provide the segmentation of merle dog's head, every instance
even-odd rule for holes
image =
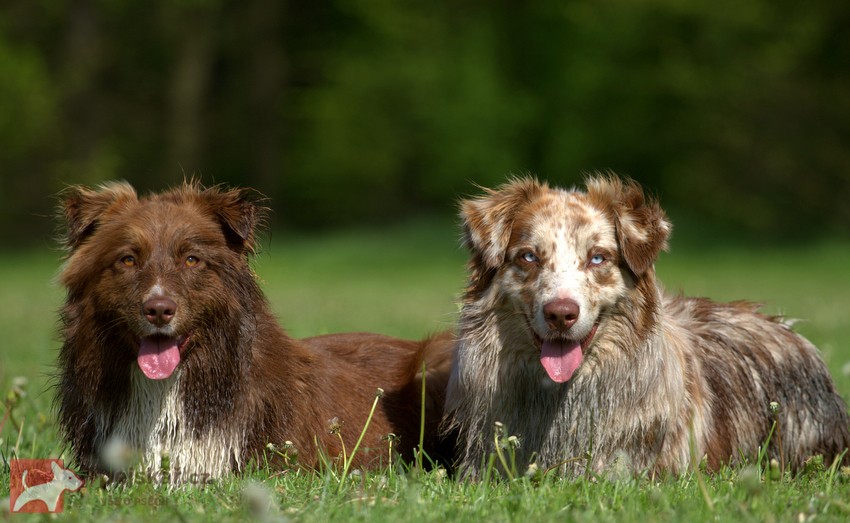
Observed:
[[[637,183],[610,176],[601,176],[588,179],[586,191],[556,189],[530,178],[516,179],[477,198],[463,201],[461,205],[465,243],[471,252],[471,280],[467,295],[473,300],[486,295],[521,318],[533,347],[540,351],[541,361],[550,378],[558,383],[569,380],[580,364],[599,329],[604,329],[606,315],[650,273],[659,251],[665,248],[671,227],[663,211],[654,201],[648,201]]]

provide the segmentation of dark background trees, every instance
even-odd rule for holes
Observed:
[[[161,189],[197,172],[205,182],[253,186],[271,198],[275,227],[316,228],[352,223],[382,223],[421,213],[453,214],[456,197],[475,192],[474,184],[495,185],[511,173],[532,172],[563,186],[579,183],[583,173],[608,169],[632,176],[651,187],[675,215],[710,230],[735,231],[746,238],[789,239],[850,232],[850,2],[819,0],[804,3],[779,0],[622,0],[510,2],[412,2],[381,0],[306,2],[267,0],[177,0],[169,2],[123,2],[112,0],[6,0],[0,12],[0,235],[18,240],[41,239],[52,229],[52,195],[68,184],[126,178],[143,191]]]

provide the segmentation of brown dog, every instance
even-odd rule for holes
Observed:
[[[655,278],[654,263],[672,228],[658,204],[646,200],[639,185],[610,176],[590,178],[585,192],[555,189],[531,179],[519,179],[462,204],[466,246],[471,250],[470,277],[461,312],[458,350],[447,395],[450,424],[459,431],[460,466],[474,476],[494,451],[495,422],[503,423],[504,435],[517,435],[516,463],[520,470],[532,462],[543,468],[555,467],[567,474],[604,470],[620,457],[634,472],[684,472],[693,458],[706,457],[710,468],[755,455],[768,438],[775,415],[780,422],[769,446],[770,456],[796,467],[816,453],[831,461],[850,445],[848,413],[815,347],[779,319],[764,316],[750,303],[719,304],[707,300],[665,296]],[[770,410],[771,402],[778,403],[778,414]]]
[[[242,469],[252,459],[269,459],[281,466],[295,459],[301,466],[317,467],[320,451],[330,460],[352,452],[380,387],[384,392],[352,465],[359,467],[386,463],[391,432],[400,438],[394,448],[409,460],[419,442],[422,366],[427,365],[426,430],[425,452],[435,458],[440,452],[435,434],[441,416],[452,351],[451,336],[443,335],[418,342],[365,333],[332,335],[300,340],[291,339],[278,325],[250,267],[248,261],[255,248],[255,230],[264,213],[245,190],[203,189],[196,182],[140,199],[126,183],[112,183],[96,191],[74,186],[64,194],[63,211],[67,226],[67,261],[60,275],[68,296],[62,312],[64,342],[59,359],[58,405],[61,430],[80,468],[88,472],[118,472],[108,454],[117,447],[140,452],[143,471],[156,476],[168,458],[168,483],[177,484],[211,478]]]

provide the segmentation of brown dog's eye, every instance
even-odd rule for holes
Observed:
[[[599,266],[603,264],[606,260],[605,256],[597,253],[592,256],[589,261],[589,265],[592,266]]]
[[[198,265],[200,261],[196,256],[188,256],[185,261],[186,268],[187,267],[194,267]]]
[[[132,256],[128,255],[121,258],[120,261],[124,266],[129,267],[134,267],[136,264],[136,260],[134,256]]]

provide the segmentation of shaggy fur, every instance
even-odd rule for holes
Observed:
[[[517,435],[516,463],[521,472],[530,462],[569,475],[604,470],[618,460],[634,472],[683,472],[695,458],[706,458],[709,468],[755,456],[760,445],[767,440],[774,418],[769,403],[778,402],[778,431],[770,440],[769,455],[797,468],[810,456],[820,453],[829,463],[850,445],[848,413],[815,347],[781,320],[763,315],[750,303],[719,304],[708,300],[666,296],[656,281],[654,262],[672,229],[661,207],[646,198],[638,184],[611,176],[590,177],[586,192],[555,189],[529,178],[515,180],[476,199],[461,202],[465,242],[471,252],[469,284],[463,298],[457,351],[447,394],[448,424],[459,432],[460,467],[476,476],[494,451],[495,422],[503,423],[504,436]]]
[[[62,210],[67,226],[65,240],[68,256],[60,277],[68,295],[62,313],[64,343],[60,352],[57,398],[60,427],[80,469],[90,473],[120,473],[122,457],[128,451],[139,453],[143,471],[155,477],[167,462],[167,482],[174,484],[211,479],[243,468],[251,459],[271,460],[272,465],[318,466],[320,452],[335,460],[342,452],[341,439],[350,456],[379,388],[385,390],[353,465],[359,467],[386,463],[390,432],[400,437],[394,448],[409,460],[419,442],[422,368],[426,364],[426,453],[436,458],[441,452],[436,436],[451,362],[452,339],[445,334],[418,342],[365,333],[331,335],[299,340],[290,338],[277,323],[248,263],[256,245],[255,232],[264,212],[245,190],[205,189],[194,183],[142,198],[126,183],[113,183],[96,190],[74,187],[64,193]]]

